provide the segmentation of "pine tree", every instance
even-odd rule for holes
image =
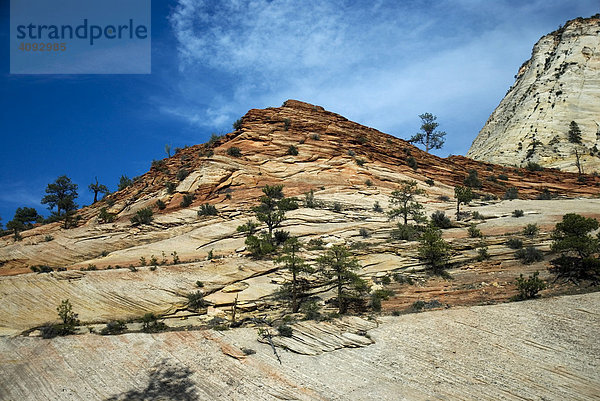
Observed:
[[[106,194],[110,193],[109,192],[108,188],[104,185],[103,184],[99,184],[98,181],[97,176],[95,179],[95,183],[91,183],[88,187],[89,190],[94,193],[94,198],[93,203],[97,203],[97,197],[98,193]]]
[[[582,144],[581,131],[578,125],[575,121],[571,121],[570,126],[569,124],[568,138],[569,142],[579,144]]]
[[[393,205],[397,205],[399,206],[389,211],[388,215],[390,219],[401,217],[403,218],[404,225],[407,225],[409,216],[417,222],[421,222],[423,219],[423,215],[421,211],[424,207],[416,201],[415,197],[418,195],[424,195],[425,191],[417,187],[417,181],[402,181],[402,185],[401,188],[392,192],[390,201]]]
[[[295,237],[290,237],[285,243],[283,247],[283,255],[276,259],[276,263],[280,264],[291,273],[292,277],[290,281],[284,285],[284,291],[290,294],[292,301],[292,313],[297,313],[300,308],[299,298],[304,295],[308,283],[306,280],[301,278],[300,275],[314,272],[313,268],[305,263],[304,259],[299,256],[302,247],[300,241]]]
[[[325,277],[331,280],[331,284],[336,288],[339,314],[342,314],[346,312],[351,301],[359,301],[364,294],[368,291],[368,287],[365,281],[360,278],[355,272],[360,266],[357,260],[351,257],[350,253],[343,245],[335,245],[327,251],[325,255],[320,256],[317,261]]]
[[[48,184],[46,191],[47,195],[44,196],[41,202],[43,204],[47,204],[49,209],[52,210],[55,206],[58,210],[53,214],[56,218],[64,220],[63,228],[68,228],[70,219],[78,207],[74,200],[78,197],[77,191],[78,185],[72,182],[71,179],[64,175],[59,177],[52,183]]]
[[[412,143],[418,143],[424,145],[427,153],[432,149],[440,149],[443,145],[445,141],[445,137],[446,133],[442,131],[436,131],[436,129],[439,125],[435,120],[438,118],[430,113],[425,113],[418,116],[422,119],[421,131],[423,131],[412,136],[408,141]]]
[[[461,186],[455,186],[455,197],[457,201],[456,218],[458,220],[460,220],[460,204],[468,204],[473,198],[473,194],[470,188]]]

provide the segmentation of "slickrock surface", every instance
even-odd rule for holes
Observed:
[[[277,399],[326,400],[443,400],[592,400],[600,398],[600,344],[597,339],[600,322],[597,306],[600,301],[600,294],[592,293],[491,306],[460,308],[393,317],[380,318],[379,326],[368,331],[374,343],[362,348],[345,348],[312,356],[278,350],[282,363],[278,362],[269,345],[258,342],[256,329],[244,328],[222,332],[206,331],[172,332],[157,334],[129,334],[105,337],[89,334],[48,340],[21,337],[0,339],[0,400],[151,400],[169,399],[192,400],[272,400]],[[244,348],[256,350],[255,354],[245,356]]]
[[[520,67],[515,82],[474,141],[467,155],[472,158],[505,165],[522,165],[532,161],[546,167],[552,167],[567,171],[577,171],[575,150],[578,151],[585,172],[600,171],[600,14],[593,17],[568,21],[565,26],[541,38],[533,49],[531,58]],[[567,135],[571,121],[577,122],[582,132],[582,145],[569,143]]]

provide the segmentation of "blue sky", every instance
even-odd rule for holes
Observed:
[[[448,132],[446,146],[436,153],[442,156],[466,153],[473,139],[509,88],[521,63],[529,58],[534,42],[568,20],[579,16],[588,17],[600,11],[596,0],[544,1],[463,0],[445,1],[244,0],[218,1],[203,0],[152,1],[152,75],[9,75],[9,1],[0,1],[0,49],[5,56],[0,59],[0,126],[3,142],[0,152],[0,215],[4,224],[11,219],[17,206],[30,206],[47,215],[48,211],[39,203],[47,184],[64,173],[80,186],[79,205],[91,203],[92,195],[86,188],[96,177],[114,191],[122,173],[132,178],[147,171],[152,160],[165,157],[164,145],[181,146],[205,142],[211,133],[231,132],[231,123],[251,108],[277,106],[290,97],[317,104],[350,119],[405,139],[419,129],[418,113],[429,112],[437,115],[441,130]]]

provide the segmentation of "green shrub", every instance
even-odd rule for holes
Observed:
[[[192,204],[195,197],[194,194],[185,194],[184,193],[183,198],[180,204],[181,207],[187,207],[191,205]]]
[[[446,195],[441,195],[437,198],[440,200],[444,202],[446,202],[450,201],[450,197]]]
[[[252,220],[248,220],[245,224],[238,226],[236,229],[237,232],[249,234],[254,234],[259,224]]]
[[[172,182],[166,182],[165,185],[166,188],[168,193],[171,194],[173,194],[175,191],[177,186],[178,185]]]
[[[430,186],[434,186],[434,184],[435,184],[433,179],[427,178],[429,179],[424,180],[426,181],[424,182]]]
[[[324,241],[320,238],[314,238],[310,240],[309,241],[307,245],[309,250],[319,250],[323,249],[324,245]]]
[[[368,178],[365,182],[365,184],[367,187],[371,187],[373,184],[371,180],[369,179]]]
[[[242,154],[240,148],[236,147],[231,147],[227,149],[227,154],[230,156],[238,158],[242,156]]]
[[[409,276],[405,276],[404,274],[400,273],[395,273],[393,276],[395,281],[398,283],[403,284],[407,284],[412,285],[414,284],[414,280]]]
[[[475,223],[473,223],[469,226],[468,231],[468,233],[471,238],[481,238],[482,236],[482,234],[480,230]]]
[[[357,154],[352,150],[351,149],[349,150],[348,150],[347,154],[352,157],[353,157]]]
[[[478,249],[478,254],[477,259],[479,262],[490,259],[490,257],[487,246],[483,246],[479,248]]]
[[[153,333],[163,331],[169,327],[163,322],[158,321],[158,317],[153,313],[147,313],[143,315],[141,320],[142,324],[142,331],[148,333]]]
[[[391,238],[395,240],[413,241],[419,238],[420,231],[414,226],[409,224],[405,225],[399,223],[396,229],[392,230],[391,234]]]
[[[383,210],[378,201],[376,201],[373,206],[373,211],[377,212],[378,213],[382,213],[383,211]]]
[[[393,292],[392,292],[388,290],[377,290],[372,293],[371,298],[371,308],[376,312],[380,312],[382,307],[381,302],[382,300],[386,300],[390,298],[389,297],[393,295]]]
[[[499,174],[498,176],[498,180],[508,181],[506,180],[508,180],[508,176],[505,174]]]
[[[283,119],[284,125],[284,131],[288,131],[290,126],[291,120],[289,118],[285,118]]]
[[[389,285],[391,284],[391,280],[390,276],[387,275],[381,278],[381,283],[384,285]]]
[[[187,306],[188,310],[196,311],[197,310],[206,306],[206,302],[203,298],[203,293],[200,291],[195,291],[197,292],[193,292],[186,295],[187,301]]]
[[[304,315],[303,320],[320,320],[321,318],[320,306],[316,300],[309,300],[302,304],[301,310]]]
[[[159,199],[155,204],[159,210],[164,210],[166,207],[165,201],[164,203],[163,201]]]
[[[176,251],[173,251],[171,254],[173,260],[173,264],[175,265],[180,263],[180,259]]]
[[[141,256],[139,260],[140,260],[140,266],[146,266],[147,262],[145,257]]]
[[[293,333],[293,331],[292,327],[288,325],[283,324],[279,326],[278,326],[277,330],[279,335],[285,337],[292,337]]]
[[[119,320],[115,321],[111,321],[106,324],[106,325],[100,332],[101,335],[117,335],[122,333],[126,330],[126,326],[124,322]]]
[[[202,288],[204,287],[204,283],[202,281],[198,280],[197,282],[196,280],[196,285],[198,288]]]
[[[438,300],[434,299],[430,301],[421,301],[423,300],[416,301],[412,304],[411,309],[416,312],[419,312],[423,310],[438,308],[443,306]]]
[[[280,245],[286,242],[290,236],[290,234],[288,231],[280,230],[275,230],[273,233],[273,237],[276,244]]]
[[[317,202],[315,199],[314,195],[314,191],[312,188],[310,191],[305,193],[305,199],[304,203],[305,207],[310,208],[316,208],[317,206]]]
[[[495,175],[491,175],[487,177],[486,176],[486,180],[492,182],[497,183],[497,181],[498,181],[496,176]]]
[[[30,268],[33,272],[38,273],[49,273],[54,271],[55,270],[51,267],[46,265],[39,265],[35,266],[30,266]]]
[[[153,168],[159,171],[164,172],[168,172],[168,169],[164,161],[165,160],[153,160],[151,164],[151,168]]]
[[[512,212],[512,216],[516,218],[523,217],[524,215],[524,211],[519,209],[517,209]]]
[[[53,240],[55,238],[51,235],[47,235],[44,237],[44,241],[47,242],[49,242]]]
[[[446,216],[444,211],[437,211],[431,214],[431,223],[437,227],[443,229],[449,228],[453,226],[450,219]]]
[[[525,167],[528,170],[532,172],[539,171],[543,171],[543,167],[537,163],[529,161]]]
[[[539,272],[537,271],[530,276],[526,280],[521,273],[520,277],[516,279],[516,283],[519,293],[516,299],[519,300],[523,300],[536,298],[538,296],[538,292],[546,288],[546,284],[543,280],[539,279]]]
[[[367,162],[364,159],[360,158],[356,158],[355,161],[358,166],[362,166]]]
[[[120,178],[119,184],[118,185],[118,189],[119,191],[124,189],[128,187],[133,185],[133,180],[132,180],[125,175],[122,175]]]
[[[343,209],[342,204],[339,202],[334,202],[333,206],[333,210],[337,212],[341,212]]]
[[[217,209],[214,205],[208,204],[202,204],[197,212],[198,216],[214,216],[218,214],[218,210]]]
[[[292,145],[290,145],[287,150],[286,155],[290,155],[294,156],[298,155],[298,148],[296,146]]]
[[[472,169],[468,171],[468,175],[464,180],[463,182],[465,186],[472,188],[481,188],[482,184],[479,178],[478,177],[478,173],[476,170]]]
[[[151,208],[147,207],[136,211],[136,215],[131,218],[130,220],[134,225],[147,224],[151,223],[153,219],[153,213]]]
[[[417,170],[418,166],[418,164],[415,158],[411,156],[408,156],[406,160],[407,165],[413,169],[413,170]]]
[[[104,223],[110,223],[114,221],[115,219],[115,215],[108,212],[106,207],[102,207],[100,210],[98,217],[99,222]]]
[[[513,249],[519,249],[523,248],[523,241],[517,238],[509,238],[506,242],[505,244],[510,248]]]
[[[363,145],[368,142],[368,138],[366,136],[362,135],[360,135],[357,139],[360,144]]]
[[[532,246],[526,247],[528,248],[520,249],[515,253],[515,257],[519,259],[525,264],[531,264],[543,260],[543,255],[541,251]]]
[[[359,230],[359,235],[364,238],[366,238],[370,237],[371,234],[370,233],[366,228],[362,227]]]
[[[190,173],[187,169],[183,168],[177,172],[176,178],[180,181],[183,181],[189,174]]]
[[[537,199],[540,200],[550,200],[554,198],[553,194],[546,188],[538,195]]]
[[[315,133],[316,134],[312,134],[311,137],[310,135],[311,139],[316,140],[320,140],[320,135]]]
[[[557,223],[552,235],[553,242],[551,248],[553,252],[560,253],[560,256],[552,261],[553,269],[560,276],[565,277],[570,280],[589,279],[597,283],[600,276],[600,234],[591,234],[600,227],[600,223],[595,218],[589,218],[573,213],[564,214],[562,221]]]
[[[518,193],[518,189],[514,187],[510,188],[505,192],[503,199],[508,200],[518,199],[519,197]]]
[[[472,218],[478,220],[485,220],[485,218],[482,214],[477,211],[473,211],[475,212],[472,212]]]
[[[269,238],[267,234],[263,234],[260,236],[248,235],[245,241],[248,251],[256,258],[260,258],[273,252],[275,249],[274,245],[271,243]]]
[[[537,225],[535,224],[528,224],[523,230],[523,234],[527,236],[532,237],[536,236],[539,232],[539,229]]]
[[[446,266],[450,256],[451,248],[449,244],[442,238],[441,230],[434,226],[428,226],[419,239],[420,243],[418,249],[419,259],[427,263],[429,268],[435,273],[441,273]]]
[[[239,131],[242,127],[242,118],[237,119],[232,125],[233,129],[237,131],[238,129]],[[213,135],[215,135],[214,133]]]

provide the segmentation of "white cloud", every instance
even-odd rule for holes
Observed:
[[[206,0],[180,0],[169,19],[177,41],[180,60],[179,97],[166,99],[160,107],[163,111],[201,126],[226,127],[249,108],[275,106],[290,98],[316,103],[354,120],[403,137],[412,134],[419,124],[418,114],[428,111],[438,115],[441,126],[457,140],[446,148],[453,153],[463,153],[513,81],[512,77],[521,63],[529,56],[531,48],[540,35],[548,31],[548,22],[542,15],[558,7],[560,2],[531,2],[525,5],[508,1],[482,2],[478,1],[412,2],[380,1],[376,2],[267,0],[236,0],[217,2]],[[560,16],[561,23],[571,16]]]

